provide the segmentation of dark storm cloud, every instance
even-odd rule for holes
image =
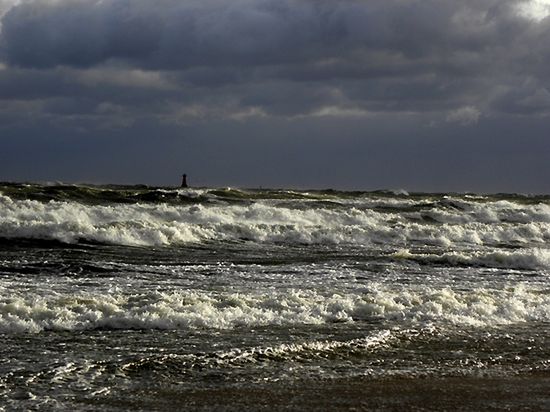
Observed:
[[[399,186],[399,180],[428,189],[451,182],[460,189],[461,172],[474,182],[485,172],[487,189],[516,159],[525,172],[514,189],[533,179],[526,187],[548,187],[532,178],[550,163],[543,156],[550,151],[541,138],[550,112],[550,17],[528,18],[517,8],[528,0],[133,0],[0,0],[0,140],[3,149],[0,175],[15,170],[27,177],[26,164],[18,158],[34,158],[33,150],[54,147],[43,159],[62,177],[88,163],[87,173],[75,174],[80,180],[96,172],[94,160],[85,160],[89,154],[105,161],[104,173],[116,173],[122,157],[126,169],[132,169],[131,155],[141,164],[150,164],[139,178],[143,182],[152,170],[162,170],[161,182],[175,171],[163,168],[169,158],[175,170],[183,159],[199,171],[204,162],[212,165],[209,178],[228,175],[252,185],[267,181],[315,186],[315,176],[323,176],[323,183],[356,187],[365,167],[370,176],[382,171],[380,186]],[[533,152],[519,153],[513,133],[521,135]],[[65,169],[60,159],[76,152],[81,158]],[[247,169],[261,170],[267,164],[271,168],[250,178]],[[325,166],[333,161],[338,171],[327,170]],[[287,165],[284,171],[277,170],[283,158]],[[467,165],[468,173],[459,171],[459,164]],[[492,164],[479,165],[484,155]],[[506,151],[495,151],[501,141]],[[503,168],[498,166],[499,159],[507,159]],[[150,160],[151,153],[157,153],[157,162]],[[444,172],[447,163],[457,167]]]
[[[99,64],[112,59],[128,61],[141,67],[171,69],[208,65],[236,65],[295,64],[330,59],[361,60],[362,54],[370,50],[394,51],[410,58],[417,58],[439,52],[449,53],[458,50],[478,51],[513,39],[525,27],[510,14],[509,2],[501,0],[452,1],[422,0],[404,2],[399,0],[299,1],[278,0],[188,1],[163,0],[156,2],[137,0],[80,1],[70,1],[25,3],[11,9],[3,18],[3,53],[9,63],[29,67],[47,67],[62,65],[80,67]]]
[[[536,24],[517,14],[517,2],[498,0],[453,1],[421,0],[404,2],[399,0],[299,1],[272,0],[188,1],[164,0],[157,2],[139,0],[25,2],[10,9],[2,19],[1,57],[9,66],[36,70],[28,86],[11,93],[9,84],[4,90],[4,96],[27,98],[29,93],[59,94],[71,87],[63,77],[56,82],[47,80],[51,68],[66,67],[77,70],[111,66],[160,72],[173,79],[180,97],[172,99],[183,104],[191,98],[198,104],[211,102],[213,91],[200,89],[225,88],[213,94],[222,105],[257,105],[264,113],[306,114],[324,106],[353,106],[364,110],[429,111],[463,105],[485,106],[484,110],[540,113],[546,110],[544,92],[537,91],[548,78],[546,39],[550,40],[550,21]],[[517,76],[531,78],[533,93],[517,90]],[[84,91],[78,83],[73,92],[97,98],[98,91]],[[148,91],[151,100],[166,99],[165,92]],[[118,99],[116,87],[100,101]],[[535,59],[533,49],[541,52]]]
[[[14,74],[1,73],[2,98],[27,99],[32,95],[76,94],[102,102],[119,102],[121,95],[128,96],[127,106],[139,105],[141,91],[145,90],[150,104],[160,101],[171,101],[170,107],[187,104],[210,105],[215,101],[223,109],[213,110],[217,114],[254,108],[265,114],[302,115],[333,106],[371,111],[438,111],[474,105],[485,112],[543,113],[547,111],[544,87],[549,77],[547,44],[550,39],[550,21],[535,23],[517,14],[517,1],[495,0],[466,0],[462,1],[418,0],[329,1],[245,0],[221,1],[210,0],[180,1],[108,0],[102,1],[26,1],[10,9],[3,17],[0,52],[8,71],[20,70]],[[120,86],[110,83],[87,88],[76,76],[54,78],[60,67],[82,70],[109,68],[154,72],[171,81],[172,93],[137,84],[120,93]],[[9,77],[26,75],[29,80],[12,83]],[[518,86],[520,80],[529,77],[531,87]]]

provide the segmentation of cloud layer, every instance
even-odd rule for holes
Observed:
[[[329,108],[340,108],[339,113],[403,111],[422,112],[454,111],[470,106],[487,114],[498,113],[538,114],[550,111],[548,80],[550,21],[529,19],[519,12],[517,1],[489,0],[460,1],[420,0],[404,2],[400,0],[294,1],[279,0],[189,1],[163,0],[156,2],[140,0],[58,0],[22,2],[5,9],[0,40],[0,54],[4,67],[0,75],[0,81],[25,83],[32,77],[34,97],[43,99],[86,98],[101,104],[110,102],[112,106],[139,113],[139,108],[117,97],[122,88],[136,103],[141,92],[146,91],[153,103],[165,102],[152,110],[168,119],[209,114],[243,116],[248,113],[290,116],[332,112]],[[2,97],[29,99],[29,90],[7,93],[3,87]],[[112,97],[100,92],[102,86],[112,91]]]
[[[483,120],[510,117],[543,119],[550,114],[550,20],[547,16],[547,3],[541,0],[340,0],[222,0],[42,0],[0,1],[0,130],[33,123],[71,130],[122,130],[143,121],[161,126],[180,127],[222,120],[241,122],[262,119],[285,121],[312,118],[349,118],[374,119],[390,116],[418,116],[427,127],[473,127]]]

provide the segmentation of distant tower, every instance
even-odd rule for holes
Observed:
[[[187,180],[187,176],[188,175],[184,174],[182,176],[181,188],[186,188],[188,187]]]

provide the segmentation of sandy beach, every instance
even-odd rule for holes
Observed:
[[[419,411],[540,411],[550,409],[550,374],[544,373],[536,375],[498,378],[473,377],[425,378],[416,379],[406,378],[372,379],[342,379],[326,381],[306,381],[290,385],[266,384],[254,384],[247,387],[217,387],[188,390],[175,386],[167,390],[136,393],[125,402],[102,403],[104,407],[149,410],[165,410],[177,408],[181,410],[264,411],[396,411],[400,410]]]

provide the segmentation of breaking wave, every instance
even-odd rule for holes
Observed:
[[[435,263],[440,264],[473,266],[499,268],[508,268],[532,270],[545,269],[550,268],[550,250],[542,248],[528,248],[519,250],[502,250],[484,251],[454,252],[435,254],[412,253],[407,249],[402,249],[390,255],[397,259],[406,259],[422,263]]]
[[[0,298],[0,333],[38,332],[49,330],[142,329],[227,329],[271,325],[316,325],[339,322],[397,321],[401,324],[438,323],[477,326],[488,326],[531,321],[550,321],[550,290],[519,284],[502,289],[481,288],[469,291],[455,290],[448,288],[415,287],[395,289],[380,285],[372,285],[360,293],[323,295],[314,291],[294,291],[260,294],[200,292],[181,290],[163,293],[121,294],[68,294],[50,293],[46,296],[29,293],[20,296],[4,289]]]
[[[70,243],[85,241],[135,246],[164,246],[198,242],[247,240],[251,241],[311,244],[349,244],[366,245],[383,243],[396,246],[414,243],[444,247],[456,245],[501,245],[542,247],[550,241],[550,206],[544,204],[522,205],[501,201],[480,205],[467,202],[461,208],[427,204],[425,199],[419,201],[386,199],[383,208],[380,199],[342,199],[329,205],[310,200],[280,201],[272,199],[241,203],[205,203],[178,205],[167,203],[115,203],[96,205],[76,202],[56,201],[19,200],[0,194],[0,209],[2,213],[0,224],[0,237],[6,239],[18,238],[52,240]],[[420,207],[428,208],[425,212],[411,211]]]

